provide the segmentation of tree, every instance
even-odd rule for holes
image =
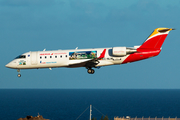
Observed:
[[[104,118],[104,120],[109,120],[108,116],[106,115]]]
[[[100,120],[104,120],[104,119],[102,115]]]
[[[98,119],[93,117],[91,120],[96,120]]]

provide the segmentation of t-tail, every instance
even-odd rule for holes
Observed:
[[[129,55],[122,63],[122,64],[125,63],[133,62],[145,59],[156,56],[161,52],[161,49],[162,45],[168,34],[171,30],[175,30],[171,28],[156,28],[152,33],[142,45],[136,49],[138,51],[134,53]]]
[[[171,30],[175,30],[171,28],[156,28],[152,33],[147,39],[138,49],[161,49],[161,47],[164,42],[164,41],[166,38],[168,34]]]

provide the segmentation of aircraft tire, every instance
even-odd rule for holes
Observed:
[[[91,74],[94,74],[95,72],[95,70],[93,69],[91,69]]]
[[[21,77],[21,74],[16,75],[19,77]]]
[[[92,71],[92,69],[89,69],[87,71],[90,75]]]

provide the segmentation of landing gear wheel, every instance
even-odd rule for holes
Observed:
[[[16,76],[21,77],[20,70],[21,69],[17,69],[18,75]]]
[[[89,69],[86,71],[90,74],[91,74],[91,70],[93,69]]]
[[[16,75],[19,77],[21,77],[21,74]]]
[[[93,69],[89,69],[86,71],[90,74],[94,74],[95,71]]]
[[[91,71],[91,74],[94,74],[95,72],[95,70],[93,68]]]

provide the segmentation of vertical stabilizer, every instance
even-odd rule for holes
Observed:
[[[142,49],[140,48],[147,49],[160,49],[169,32],[170,31],[175,29],[169,28],[156,28],[152,33],[147,39],[138,49]]]

